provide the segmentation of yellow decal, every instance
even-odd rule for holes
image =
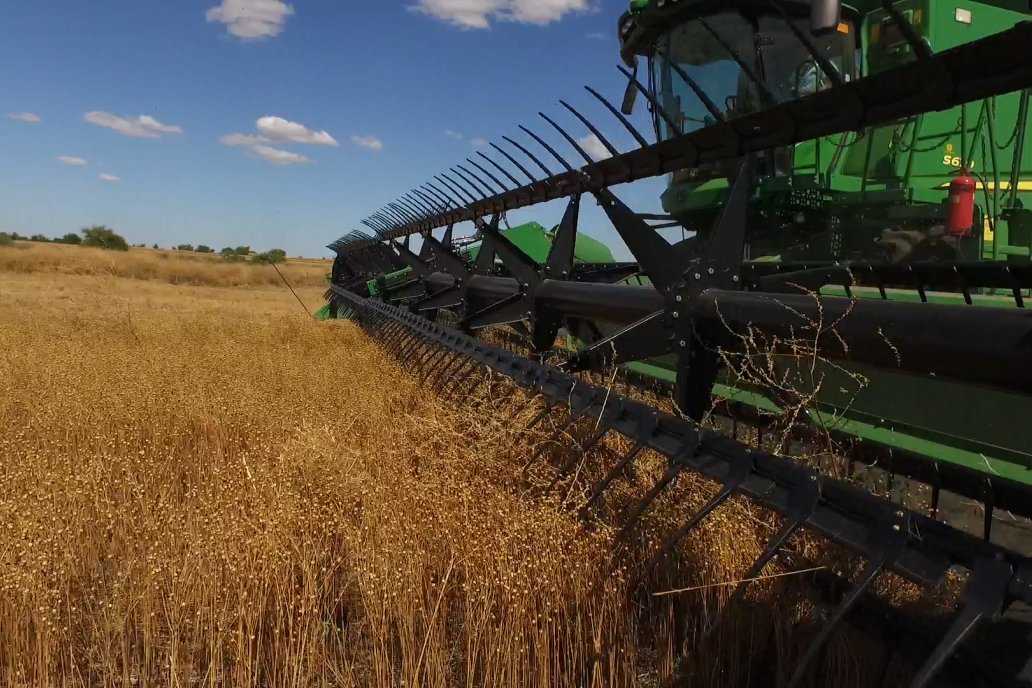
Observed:
[[[948,143],[946,147],[946,152],[952,155],[952,154],[954,150],[954,146],[952,143]]]
[[[992,241],[994,236],[991,227],[990,219],[986,216],[984,223],[984,241]]]
[[[912,18],[912,22],[915,26],[921,24],[923,19],[923,9],[916,9],[913,13]]]
[[[943,158],[943,165],[959,168],[963,166],[961,157],[952,155],[952,151],[950,151],[948,146],[948,152]],[[975,162],[970,160],[966,168],[973,170],[975,169]]]
[[[838,34],[839,33],[848,35],[850,32],[850,25],[844,22],[840,22],[837,27]]]

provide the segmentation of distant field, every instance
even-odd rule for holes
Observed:
[[[627,588],[641,558],[704,503],[714,488],[688,475],[655,504],[619,566],[613,568],[614,531],[601,522],[586,527],[568,502],[627,450],[626,441],[609,439],[579,466],[570,493],[545,500],[532,495],[554,475],[546,465],[524,477],[520,469],[539,449],[562,419],[553,417],[528,434],[529,399],[489,378],[442,397],[406,373],[350,321],[317,322],[305,315],[269,266],[223,265],[213,259],[140,250],[118,254],[68,247],[0,248],[0,674],[1,687],[176,686],[186,688],[505,687],[653,688],[686,643],[703,688],[738,686],[769,655],[787,652],[786,631],[801,615],[794,598],[774,583],[752,587],[764,607],[743,606],[741,623],[728,621],[725,633],[702,637],[702,625],[774,532],[775,522],[735,499],[693,532],[657,581],[668,589],[702,585],[682,594],[642,599]],[[613,487],[603,512],[628,508],[667,468],[662,456],[642,454],[632,477]],[[310,311],[322,304],[324,265],[290,265],[286,268]],[[836,637],[828,656],[847,686],[860,668],[850,639]]]
[[[0,272],[21,273],[55,273],[69,275],[108,276],[195,286],[243,286],[282,285],[281,279],[271,266],[227,262],[216,255],[181,251],[134,248],[127,252],[110,251],[79,246],[31,242],[16,242],[14,246],[0,247]],[[295,287],[312,287],[325,285],[325,275],[332,270],[332,261],[325,259],[298,259],[294,258],[279,266],[287,280]]]

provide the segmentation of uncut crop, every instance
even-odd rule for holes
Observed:
[[[732,588],[725,586],[645,600],[627,587],[637,560],[705,500],[712,487],[687,482],[652,515],[614,567],[614,533],[604,520],[583,525],[576,517],[577,481],[595,478],[622,447],[603,447],[558,499],[537,499],[519,470],[548,430],[523,436],[510,414],[520,395],[503,384],[487,381],[444,399],[404,372],[351,322],[311,322],[283,290],[202,289],[101,278],[0,275],[0,548],[0,685],[7,686],[652,686],[682,649],[693,648],[699,686],[743,684],[768,656],[757,649],[772,644],[776,656],[793,615],[777,612],[772,587],[755,585],[766,606],[712,640],[698,630]],[[777,524],[735,502],[697,530],[657,580],[665,588],[731,581],[746,568]],[[639,495],[659,466],[644,463],[639,480],[622,483],[601,514]]]

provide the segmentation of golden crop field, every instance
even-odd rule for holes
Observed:
[[[567,504],[530,497],[518,474],[539,439],[519,437],[520,423],[509,420],[516,395],[496,380],[444,397],[418,383],[351,322],[314,322],[282,286],[183,286],[233,283],[222,264],[179,265],[172,259],[67,249],[64,258],[26,268],[28,252],[7,248],[0,255],[0,686],[652,686],[679,646],[696,647],[697,685],[734,686],[780,648],[800,607],[776,585],[754,587],[766,605],[750,607],[735,631],[703,637],[700,624],[732,590],[727,585],[642,600],[627,591],[637,551],[613,567],[614,532],[603,524],[583,525]],[[732,581],[745,570],[777,525],[735,502],[692,534],[670,576],[669,586]],[[708,490],[689,483],[649,517],[641,549],[704,502]],[[829,650],[845,679],[860,673],[850,644],[836,641]],[[314,310],[324,289],[301,279],[300,297]],[[141,280],[143,264],[159,266]],[[178,281],[171,265],[191,275]]]

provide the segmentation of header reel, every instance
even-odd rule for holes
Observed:
[[[590,414],[599,418],[598,437],[616,431],[669,458],[669,471],[631,518],[633,522],[683,470],[702,473],[723,485],[714,502],[687,520],[678,540],[730,496],[745,496],[789,518],[751,574],[758,575],[795,529],[805,529],[863,556],[869,565],[855,581],[835,578],[832,610],[792,682],[798,686],[836,625],[871,605],[870,586],[882,572],[893,571],[925,588],[940,584],[950,568],[963,569],[968,581],[962,605],[944,636],[931,643],[911,686],[928,686],[953,656],[996,685],[1025,685],[1023,670],[963,649],[980,631],[1014,604],[1032,604],[1030,561],[992,534],[997,509],[1032,517],[1032,436],[1018,431],[1016,440],[985,451],[980,461],[942,459],[871,437],[852,437],[846,424],[822,426],[822,403],[798,425],[845,439],[850,459],[878,465],[889,474],[889,490],[897,475],[929,486],[927,516],[700,426],[713,408],[734,414],[737,401],[717,395],[728,365],[744,355],[743,339],[756,336],[782,355],[785,341],[807,339],[812,357],[943,390],[951,384],[1032,411],[1032,326],[1022,293],[1032,288],[1032,271],[1003,264],[798,265],[743,263],[746,225],[762,155],[771,149],[1032,87],[1032,23],[940,54],[917,53],[918,59],[887,71],[764,108],[650,144],[615,106],[589,87],[590,93],[640,145],[636,150],[620,153],[597,125],[564,101],[564,108],[603,143],[612,157],[594,161],[556,119],[540,116],[585,162],[577,168],[538,133],[519,127],[533,142],[526,146],[513,139],[448,170],[364,220],[371,233],[352,233],[330,246],[338,253],[329,301],[356,314],[362,325],[430,379],[436,372],[490,368],[546,399],[545,412],[567,408],[565,427]],[[734,165],[733,184],[707,240],[670,243],[610,190],[614,185],[696,167],[706,162]],[[672,367],[674,399],[684,417],[668,416],[628,398],[597,389],[576,373],[663,360]],[[545,262],[532,261],[499,227],[505,212],[559,198],[569,201]],[[577,264],[573,256],[584,195],[593,196],[636,259],[634,263],[603,265]],[[620,22],[625,58],[641,54],[654,32],[679,13],[700,13],[707,3],[641,4]],[[980,501],[985,516],[977,538],[938,522],[943,491]],[[525,335],[536,361],[485,345],[469,335],[504,324]],[[891,295],[901,283],[913,284],[924,302],[928,291],[950,285],[965,297],[958,305],[902,302]],[[482,243],[475,262],[453,244],[453,226],[471,221]],[[839,14],[838,3],[784,3],[785,7],[812,9],[812,28],[826,31]],[[562,331],[584,344],[557,368],[542,363]],[[980,289],[1000,290],[1014,297],[1009,307],[975,307],[971,292]],[[454,314],[456,329],[433,322],[442,310]],[[659,117],[661,105],[628,74]],[[412,233],[424,237],[419,256],[408,247]],[[898,608],[880,617],[907,617]],[[616,476],[595,488],[600,495]],[[441,240],[431,232],[447,227]]]

